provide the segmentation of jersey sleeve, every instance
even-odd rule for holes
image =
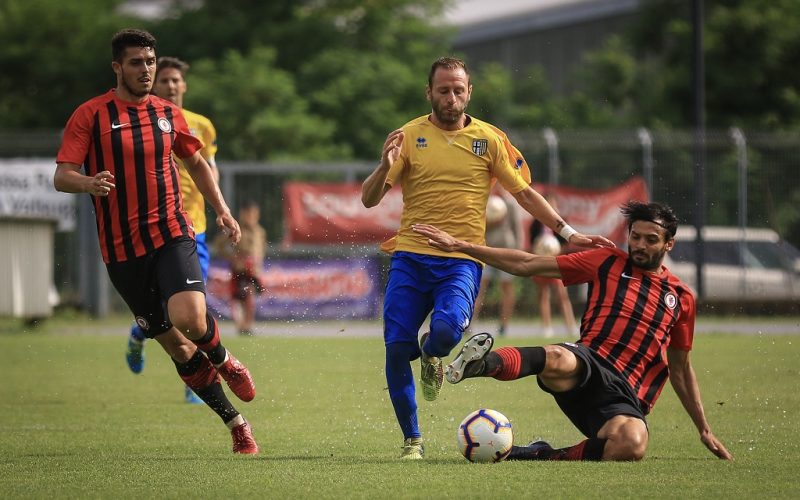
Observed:
[[[503,131],[491,124],[487,124],[497,135],[500,142],[500,150],[498,155],[498,159],[493,170],[493,174],[505,189],[512,193],[517,193],[532,183],[532,177],[530,168],[521,152],[514,146]]]
[[[605,249],[593,249],[580,252],[555,256],[561,274],[564,285],[571,285],[585,283],[591,281],[596,277],[598,268],[605,256]]]
[[[173,124],[176,136],[173,146],[173,151],[178,158],[184,159],[190,157],[196,152],[201,150],[204,146],[203,141],[192,135],[184,116],[179,109],[174,115]]]
[[[91,109],[86,105],[82,105],[76,109],[66,124],[63,134],[62,142],[56,158],[56,163],[70,163],[82,166],[87,157],[91,142],[93,122]]]
[[[679,294],[679,302],[681,308],[679,318],[670,331],[669,347],[675,348],[681,350],[690,351],[692,347],[696,313],[696,305],[694,297],[687,289]]]

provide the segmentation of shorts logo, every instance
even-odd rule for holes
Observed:
[[[669,309],[675,309],[675,308],[677,304],[677,298],[674,293],[669,292],[671,293],[667,293],[664,299],[665,303]]]
[[[136,324],[141,328],[144,330],[149,330],[150,326],[148,321],[143,317],[139,316],[138,315],[135,319]]]
[[[516,169],[520,169],[524,163],[524,160],[521,158],[517,158],[515,162],[515,167]]]
[[[486,152],[488,148],[488,139],[474,139],[472,143],[472,149],[474,153],[479,156],[483,156]]]
[[[165,133],[169,133],[172,131],[172,127],[170,122],[165,118],[159,118],[157,122],[158,127]]]

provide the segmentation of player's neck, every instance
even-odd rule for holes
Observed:
[[[128,102],[140,104],[146,101],[149,97],[149,93],[142,96],[138,96],[134,95],[127,90],[123,85],[118,85],[115,89],[115,94],[117,98],[123,101]]]
[[[437,118],[435,113],[431,113],[428,118],[429,121],[437,127],[445,131],[456,131],[460,130],[464,128],[471,122],[471,118],[465,113],[463,114],[457,122],[451,123],[446,123],[441,121]]]

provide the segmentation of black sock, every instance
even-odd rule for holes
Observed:
[[[185,363],[179,363],[173,359],[177,371],[183,381],[227,424],[239,414],[226,396],[218,379],[216,370],[212,367],[204,354],[198,349],[190,360]]]
[[[496,350],[486,357],[487,367],[484,372],[486,376],[491,376],[499,380],[515,380],[527,376],[541,373],[545,366],[546,360],[546,351],[542,346],[535,347],[503,347]],[[489,369],[490,363],[489,357],[491,357],[491,369]]]
[[[222,346],[219,335],[217,324],[211,313],[206,313],[207,325],[207,330],[205,335],[199,339],[191,341],[197,345],[199,349],[205,352],[212,364],[219,365],[225,361],[226,349]]]
[[[219,415],[223,422],[226,424],[235,418],[239,414],[225,394],[221,385],[218,381],[204,388],[194,391],[215,413]]]

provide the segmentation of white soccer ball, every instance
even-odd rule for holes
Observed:
[[[508,207],[504,199],[497,195],[490,195],[487,202],[486,213],[486,218],[487,224],[496,224],[503,220],[506,216],[508,211]]]
[[[561,244],[557,237],[552,234],[546,233],[538,237],[535,241],[533,247],[533,253],[538,255],[553,256],[561,254]]]
[[[513,435],[511,423],[504,415],[497,411],[489,409],[480,409],[471,413],[463,420],[459,426],[457,437],[459,449],[466,459],[472,462],[487,463],[499,462],[505,459],[511,451],[513,443]]]

